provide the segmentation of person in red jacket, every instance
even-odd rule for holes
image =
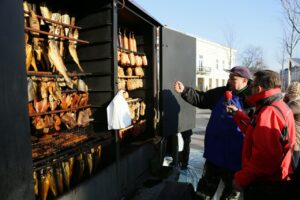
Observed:
[[[288,199],[289,193],[289,181],[292,174],[292,158],[295,141],[295,123],[293,113],[287,105],[283,102],[281,90],[280,91],[281,83],[279,74],[270,70],[263,70],[255,73],[252,89],[252,95],[246,100],[250,103],[256,106],[256,111],[251,119],[242,111],[237,109],[234,105],[227,106],[227,110],[233,113],[233,117],[239,127],[245,135],[242,152],[242,169],[235,173],[233,185],[236,189],[244,191],[244,200],[253,199]]]

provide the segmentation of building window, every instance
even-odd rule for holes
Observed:
[[[222,63],[223,69],[226,69],[225,62],[223,59]]]
[[[219,61],[220,60],[216,59],[216,69],[219,69]]]
[[[225,86],[226,84],[225,79],[223,79],[222,82],[222,86]]]
[[[219,81],[220,80],[216,79],[216,87],[219,87]]]
[[[198,67],[199,71],[203,71],[203,55],[199,55],[198,58]]]
[[[212,78],[210,78],[209,81],[209,89],[212,89]]]

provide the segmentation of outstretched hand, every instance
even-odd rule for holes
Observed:
[[[175,81],[174,86],[175,91],[178,93],[182,93],[184,91],[184,87],[183,83],[179,81]]]
[[[229,113],[234,113],[238,111],[238,109],[235,105],[231,104],[226,106],[226,111]]]

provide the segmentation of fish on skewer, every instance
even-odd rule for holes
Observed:
[[[47,170],[47,176],[49,180],[50,189],[54,197],[56,197],[58,195],[56,183],[53,169],[52,167],[48,167]]]
[[[71,21],[70,16],[67,14],[63,14],[61,17],[63,25],[64,24],[70,25]],[[66,38],[67,37],[69,36],[69,32],[70,28],[66,26],[64,28]]]
[[[77,167],[76,165],[77,169],[77,178],[78,182],[80,182],[83,176],[83,175],[85,168],[85,163],[81,152],[77,157],[76,155],[76,159]]]
[[[74,166],[75,158],[74,157],[70,157],[68,160],[70,168],[70,179],[72,179]]]
[[[40,3],[40,9],[41,13],[44,18],[51,19],[51,13],[48,8],[45,2],[41,2],[43,3]]]
[[[63,62],[62,57],[61,58],[56,42],[52,40],[50,40],[49,43],[49,47],[48,54],[49,58],[52,62],[55,67],[60,74],[62,74],[68,86],[68,87],[73,88],[73,84],[69,76],[68,76],[66,71],[67,71],[66,67]]]
[[[62,169],[60,165],[57,165],[55,169],[55,171],[57,183],[59,193],[63,193],[63,176]]]
[[[32,6],[32,10],[31,8],[30,13],[29,23],[31,28],[38,30],[40,30],[40,26],[39,21],[36,14],[36,6],[34,3]],[[37,55],[37,60],[41,61],[41,56],[42,50],[39,44],[39,37],[38,39],[39,33],[37,32],[32,32],[30,33],[34,36],[33,39],[33,48]]]
[[[28,76],[27,81],[27,88],[28,98],[28,102],[33,101],[37,94],[36,92],[37,90],[37,83],[30,78]]]
[[[68,48],[71,56],[72,57],[74,61],[77,65],[81,72],[85,72],[84,71],[81,66],[79,62],[79,60],[76,48],[76,41],[70,41]],[[78,39],[79,33],[78,34],[78,29],[75,29],[73,33],[71,35],[71,31],[70,33],[70,37],[75,38],[73,39]]]
[[[77,41],[71,41],[70,39],[69,43],[69,47],[68,45],[69,52],[74,61],[77,65],[81,72],[85,72],[84,71],[81,66],[79,62],[79,60],[76,48],[77,46]],[[77,28],[73,30],[73,28],[70,28],[69,31],[69,37],[71,38],[78,39],[79,37],[79,33]],[[75,25],[75,17],[73,17],[72,16],[70,25],[73,26]]]
[[[38,194],[38,180],[37,173],[35,170],[33,173],[34,186],[34,190],[35,196],[38,196],[39,192]]]
[[[100,145],[98,145],[95,150],[94,157],[94,169],[96,170],[99,166],[101,155],[102,146]]]
[[[64,182],[68,190],[70,187],[70,166],[68,161],[64,161],[66,162],[62,162],[63,176]]]
[[[88,168],[89,175],[91,175],[93,171],[93,161],[92,154],[90,153],[85,153],[86,160],[86,164]]]
[[[42,200],[46,200],[48,195],[48,192],[50,187],[50,183],[49,178],[45,172],[43,171],[45,170],[41,170],[40,181],[41,186],[40,187],[40,195]]]

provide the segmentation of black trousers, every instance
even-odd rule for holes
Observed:
[[[292,185],[289,181],[281,181],[283,182],[269,183],[256,183],[252,184],[246,188],[244,190],[244,200],[279,200],[298,199],[299,197],[300,196],[295,196],[297,191],[294,191]]]
[[[180,153],[179,151],[179,162],[181,166],[187,166],[189,161],[190,147],[191,140],[191,136],[193,133],[191,129],[183,132],[181,132],[181,133],[184,143],[183,149]]]
[[[181,132],[184,143],[183,151],[179,152],[178,151],[178,141],[177,134],[174,134],[168,137],[167,140],[167,152],[172,156],[173,160],[172,165],[176,166],[180,165],[181,166],[186,166],[188,165],[190,149],[191,137],[192,133],[193,133],[191,129],[183,132]]]
[[[234,200],[239,199],[240,195],[240,192],[239,192],[233,188],[232,183],[234,175],[234,172],[221,167],[215,165],[209,161],[206,160],[203,169],[202,177],[200,179],[198,183],[197,190],[197,194],[199,199],[212,199],[216,192],[219,184],[221,180],[223,181],[225,186],[222,192],[222,194],[220,198],[222,200]]]

